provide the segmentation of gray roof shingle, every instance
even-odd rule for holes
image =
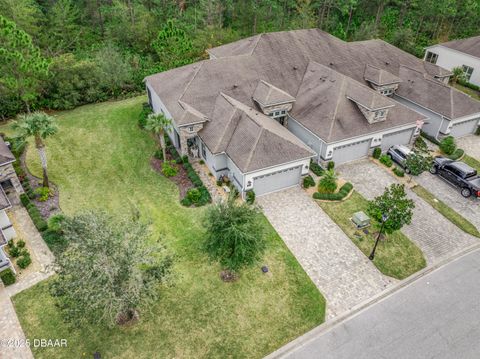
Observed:
[[[475,57],[480,58],[480,36],[476,36],[468,38],[450,41],[449,42],[441,43],[439,45],[456,50],[457,51],[465,53]]]

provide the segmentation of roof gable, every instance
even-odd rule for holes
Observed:
[[[253,99],[263,106],[270,106],[278,104],[295,102],[295,98],[286,92],[274,86],[263,80],[260,80],[253,94]]]

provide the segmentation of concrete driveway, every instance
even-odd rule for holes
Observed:
[[[414,200],[415,204],[413,219],[411,224],[402,228],[402,232],[418,245],[424,254],[428,265],[432,265],[438,261],[473,245],[479,242],[478,238],[472,236],[464,232],[448,220],[421,198],[408,188],[406,190],[408,197]],[[382,194],[385,188],[398,181],[386,171],[378,165],[366,159],[339,166],[337,170],[340,175],[352,183],[357,191],[368,199],[372,199],[377,196]]]
[[[480,136],[472,135],[464,137],[463,137],[456,140],[457,144],[458,147],[464,149],[465,152],[469,155],[479,160],[480,160]]]
[[[416,178],[416,182],[421,185],[432,193],[439,199],[467,219],[480,230],[480,199],[470,198],[465,198],[461,195],[459,190],[438,177],[427,172],[426,172]]]
[[[261,207],[268,219],[307,273],[327,300],[327,320],[348,311],[353,307],[371,298],[396,281],[381,274],[368,259],[351,241],[344,233],[302,189],[296,187],[257,198],[257,202]]]

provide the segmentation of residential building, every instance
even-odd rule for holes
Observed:
[[[322,164],[331,161],[340,164],[367,156],[377,147],[385,151],[394,144],[410,144],[423,129],[437,138],[452,133],[454,127],[472,120],[477,127],[480,116],[480,103],[443,83],[451,72],[438,66],[421,60],[381,40],[374,40],[347,43],[317,29],[262,34],[209,50],[210,59],[147,77],[145,81],[150,104],[155,112],[161,112],[174,121],[169,136],[182,154],[198,154],[204,159],[212,174],[217,177],[228,175],[242,194],[252,189],[259,195],[297,185],[302,175],[308,173],[310,158]]]

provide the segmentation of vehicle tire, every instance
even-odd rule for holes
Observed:
[[[437,174],[438,172],[438,168],[436,166],[432,166],[429,170],[430,173],[433,174]]]
[[[462,188],[461,191],[461,195],[466,198],[470,197],[472,195],[472,191],[468,188]]]

